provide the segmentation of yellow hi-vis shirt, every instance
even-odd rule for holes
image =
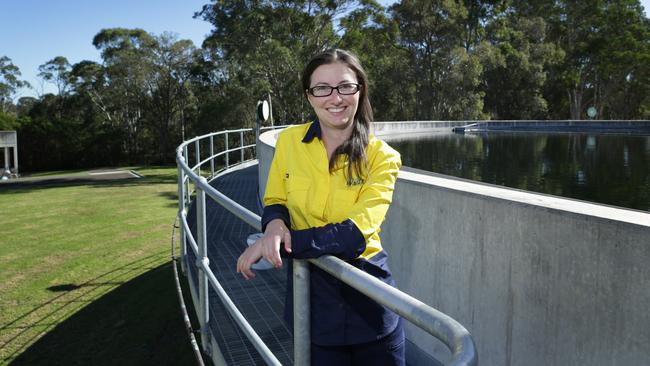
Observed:
[[[326,149],[320,138],[320,126],[312,126],[313,122],[287,128],[279,134],[264,196],[264,206],[281,205],[288,209],[292,230],[302,230],[351,220],[365,238],[366,247],[359,257],[367,260],[382,251],[379,235],[380,228],[392,200],[392,195],[401,161],[399,153],[374,136],[370,136],[366,151],[367,161],[367,173],[362,179],[357,178],[348,186],[346,179],[348,161],[346,156],[339,157],[335,168],[331,174]]]

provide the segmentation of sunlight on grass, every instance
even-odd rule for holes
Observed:
[[[74,314],[128,282],[170,262],[170,234],[177,208],[176,195],[176,167],[134,168],[144,177],[140,179],[113,180],[79,184],[73,183],[48,187],[13,187],[0,191],[0,206],[5,208],[3,215],[3,233],[0,248],[0,316],[0,365],[11,362],[46,333],[52,330]],[[175,297],[160,299],[160,295],[146,291],[140,294],[152,302],[165,301],[173,305]],[[164,286],[173,288],[172,277]],[[181,332],[176,338],[184,337]]]

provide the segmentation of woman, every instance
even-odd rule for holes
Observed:
[[[328,254],[336,256],[387,283],[394,285],[387,263],[387,255],[382,249],[378,233],[391,201],[397,175],[401,162],[399,154],[384,142],[369,135],[372,113],[368,95],[368,79],[357,58],[348,52],[334,48],[315,56],[307,65],[302,76],[303,90],[317,117],[313,122],[287,128],[279,135],[267,182],[262,220],[264,236],[246,250],[238,259],[237,270],[246,280],[256,277],[250,266],[263,257],[277,268],[282,267],[282,257],[304,259]],[[404,365],[404,333],[398,316],[315,266],[311,266],[311,357],[313,365]],[[291,283],[291,266],[288,268],[286,319],[292,323]]]

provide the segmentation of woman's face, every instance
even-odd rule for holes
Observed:
[[[308,99],[317,116],[323,128],[331,128],[343,130],[351,127],[359,104],[360,92],[350,95],[342,95],[336,90],[332,90],[332,94],[324,97],[316,97],[308,93]],[[343,84],[352,83],[359,83],[353,70],[349,68],[345,63],[335,62],[334,63],[322,65],[315,69],[311,76],[310,84],[310,88],[317,86],[327,86],[336,87]]]

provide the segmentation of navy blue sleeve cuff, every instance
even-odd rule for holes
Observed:
[[[364,236],[356,226],[353,221],[349,219],[341,223],[329,224],[324,226],[302,230],[295,230],[291,231],[291,244],[292,250],[291,257],[299,259],[315,258],[327,254],[336,256],[342,259],[348,260],[355,259],[364,252],[366,245]]]
[[[263,212],[261,220],[262,228],[262,233],[264,233],[266,228],[267,224],[271,221],[278,218],[283,220],[288,229],[291,225],[290,216],[288,210],[284,205],[280,204],[275,204],[273,205],[265,206]]]

